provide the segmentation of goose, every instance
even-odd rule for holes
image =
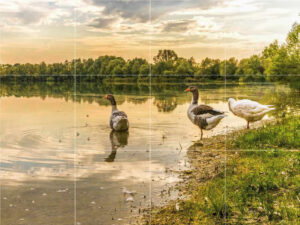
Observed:
[[[104,96],[104,98],[110,101],[112,106],[112,111],[110,119],[110,126],[112,130],[119,131],[125,131],[129,129],[129,122],[126,113],[117,109],[117,105],[114,96],[110,94]]]
[[[189,86],[184,92],[190,92],[193,94],[192,101],[188,108],[187,113],[188,117],[191,121],[193,123],[200,128],[201,133],[201,137],[200,140],[202,140],[203,134],[203,130],[210,130],[217,126],[222,119],[226,116],[223,112],[218,111],[209,106],[205,105],[198,105],[198,97],[199,95],[197,87],[193,86]]]
[[[247,129],[249,129],[249,123],[261,120],[265,115],[267,113],[273,110],[275,110],[275,108],[269,108],[273,105],[263,105],[257,102],[251,100],[245,99],[236,101],[235,99],[231,98],[228,99],[229,110],[235,115],[239,117],[244,118],[247,122]]]

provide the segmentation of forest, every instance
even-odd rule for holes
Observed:
[[[229,80],[234,80],[243,82],[254,81],[296,81],[297,77],[300,73],[300,42],[299,38],[300,28],[300,24],[294,23],[286,38],[285,43],[281,44],[276,40],[263,49],[262,53],[245,58],[239,60],[233,57],[225,60],[206,58],[200,62],[196,62],[193,57],[187,59],[178,56],[175,51],[167,49],[159,50],[152,63],[142,58],[137,58],[125,60],[121,57],[104,55],[94,59],[76,59],[59,63],[46,64],[44,61],[39,64],[21,64],[17,63],[13,65],[7,64],[0,64],[0,76],[1,80],[13,80],[50,81],[62,81],[70,79],[70,75],[76,76],[81,81],[122,81],[127,80],[141,82],[143,81],[148,82],[150,77],[154,80],[177,81],[197,81],[224,80],[224,77]]]

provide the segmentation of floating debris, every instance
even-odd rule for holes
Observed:
[[[57,190],[58,193],[64,192],[68,191],[68,188],[64,189]]]
[[[32,200],[32,204],[36,203],[34,202],[36,201]]]
[[[134,196],[136,193],[136,191],[130,191],[125,188],[121,188],[123,189],[123,194],[125,195],[129,195]]]
[[[86,117],[90,117],[89,116],[87,113]]]
[[[131,196],[127,198],[126,201],[127,202],[134,202],[134,198]]]
[[[29,211],[29,209],[25,209],[25,211]]]
[[[47,196],[47,193],[44,193],[41,195],[46,196]]]
[[[87,140],[90,141],[90,138],[88,136]]]
[[[2,198],[5,200],[7,200],[7,198],[5,197]]]
[[[96,202],[94,201],[92,201],[91,204],[96,204]]]
[[[81,134],[78,132],[77,131],[76,136],[79,136]]]
[[[105,189],[103,188],[105,187],[100,187],[101,190]]]
[[[13,204],[10,204],[9,207],[13,207]]]

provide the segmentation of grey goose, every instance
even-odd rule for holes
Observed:
[[[199,93],[197,87],[193,86],[189,86],[185,91],[186,92],[191,92],[193,96],[192,101],[187,111],[188,118],[190,119],[192,123],[199,127],[201,132],[201,138],[200,138],[202,141],[203,134],[203,130],[210,130],[217,126],[222,119],[226,116],[223,112],[218,111],[207,105],[198,105],[198,101]]]
[[[129,123],[128,118],[125,112],[121,111],[118,110],[116,102],[114,96],[110,94],[104,96],[104,98],[110,101],[112,107],[112,111],[110,119],[110,126],[112,130],[119,131],[125,131],[129,129]]]

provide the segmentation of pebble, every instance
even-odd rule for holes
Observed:
[[[176,203],[175,207],[176,211],[179,211],[180,209],[179,203]]]

